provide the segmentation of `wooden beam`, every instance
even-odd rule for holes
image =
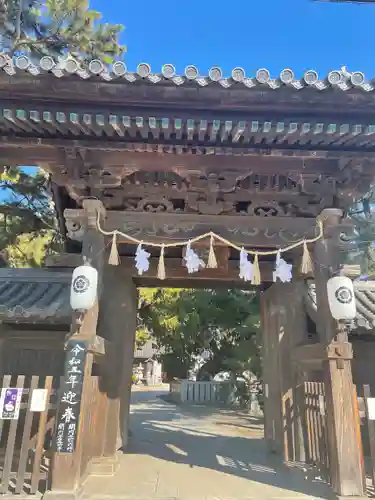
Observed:
[[[9,345],[26,349],[49,350],[56,350],[63,349],[65,339],[67,332],[48,331],[48,336],[43,334],[39,331],[17,330],[9,327],[4,333],[0,332],[0,338],[9,341]]]
[[[295,346],[292,352],[292,360],[297,363],[303,364],[317,361],[322,362],[328,360],[349,360],[353,358],[353,354],[351,344],[346,342],[333,342],[328,345],[322,342],[317,343]]]
[[[74,268],[80,266],[82,263],[82,254],[60,253],[61,254],[50,255],[46,256],[45,262],[44,264],[45,268],[49,268],[49,270],[54,271],[58,271],[62,268]]]
[[[127,212],[115,212],[107,212],[107,217],[101,224],[105,231],[120,231],[139,240],[161,243],[174,241],[178,242],[191,240],[195,237],[212,231],[229,241],[239,246],[271,248],[281,248],[297,240],[316,236],[317,227],[315,218],[278,217],[207,215],[167,213]],[[71,239],[79,241],[82,237],[82,232],[84,213],[82,209],[65,209],[64,214],[69,229],[68,235]],[[118,241],[126,241],[119,236]],[[207,238],[207,246],[210,238]]]
[[[189,274],[187,269],[182,259],[175,258],[173,259],[166,259],[166,274],[168,279],[189,280],[194,279],[198,281],[204,280],[213,281],[222,280],[223,282],[234,281],[240,282],[239,275],[239,261],[228,261],[227,268],[203,269],[193,274]],[[133,269],[132,274],[137,283],[141,284],[144,279],[157,278],[157,270],[159,258],[150,258],[150,270],[142,276],[138,276],[134,264],[134,258],[127,258],[125,265],[128,269]],[[273,281],[274,263],[270,262],[260,263],[261,275],[262,282],[268,282]]]
[[[135,278],[134,281],[135,285],[140,288],[156,288],[160,287],[175,288],[184,288],[207,289],[232,289],[253,290],[255,289],[260,291],[267,287],[267,281],[263,281],[259,286],[255,286],[250,283],[238,279],[234,280],[212,279],[197,279],[191,276],[187,278],[167,278],[162,282],[156,277],[152,278],[142,277],[139,279]]]
[[[220,280],[224,283],[233,282],[245,284],[239,278],[239,261],[228,261],[225,266],[214,269],[202,269],[198,272],[193,274],[189,274],[182,258],[166,258],[165,263],[167,280],[181,280],[185,281],[185,286],[189,286],[188,282],[192,281],[199,282],[214,282]],[[138,286],[149,286],[145,283],[156,279],[160,286],[160,281],[157,277],[157,269],[159,257],[150,257],[150,270],[141,276],[137,274],[134,257],[120,257],[120,268],[125,270],[131,275]],[[82,258],[80,254],[60,254],[47,257],[45,265],[53,271],[53,269],[68,268],[75,268],[82,264]],[[274,262],[260,262],[260,269],[262,282],[273,282]],[[299,262],[293,270],[296,275],[299,271]]]
[[[258,151],[251,152],[245,156],[209,155],[177,155],[171,154],[132,152],[126,143],[114,143],[106,141],[98,143],[89,142],[80,146],[87,152],[87,162],[93,161],[107,170],[118,172],[123,176],[139,170],[159,172],[191,173],[202,172],[222,171],[228,174],[238,171],[243,173],[282,174],[302,172],[306,174],[321,174],[332,175],[338,171],[337,159],[288,157],[272,156],[260,156]],[[0,140],[0,150],[5,162],[16,163],[24,162],[26,157],[33,164],[41,164],[61,179],[62,171],[66,169],[66,160],[64,149],[77,148],[77,141],[63,140],[34,139],[10,138],[5,140]],[[66,176],[67,180],[74,173],[68,171]]]
[[[301,364],[309,363],[318,361],[321,362],[325,359],[327,359],[327,354],[325,345],[322,343],[316,343],[314,344],[300,345],[295,347],[292,351],[291,356],[293,362]]]

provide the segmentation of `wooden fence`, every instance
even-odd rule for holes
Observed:
[[[372,483],[373,488],[375,488],[375,419],[374,404],[375,400],[371,394],[370,385],[363,385],[363,397],[359,397],[358,400],[359,414],[361,422],[362,449],[366,458],[365,459],[365,464],[366,476],[370,478]]]
[[[232,383],[228,381],[203,381],[177,380],[170,383],[170,399],[175,402],[194,404],[228,404],[232,390]]]
[[[17,494],[29,494],[44,493],[47,487],[50,465],[52,457],[52,440],[58,397],[58,391],[60,384],[60,377],[42,377],[36,376],[6,375],[1,378],[3,388],[17,388],[22,389],[22,396],[19,417],[13,420],[0,420],[0,494],[12,493]],[[47,389],[47,403],[46,411],[38,412],[30,411],[31,396],[35,389]]]
[[[0,494],[10,493],[15,494],[43,494],[49,487],[50,467],[53,456],[53,438],[61,377],[49,377],[8,375],[1,378],[2,388],[17,388],[22,389],[22,396],[19,417],[13,420],[0,420]],[[101,393],[99,389],[99,377],[91,376],[87,396],[89,410],[82,423],[83,427],[82,439],[86,443],[84,447],[81,465],[81,479],[86,476],[92,459],[101,456],[102,452],[103,434],[105,432],[107,399],[105,393]],[[30,406],[32,393],[36,389],[46,389],[48,405],[44,412],[32,412]]]
[[[323,382],[305,382],[304,386],[305,396],[305,406],[304,419],[306,462],[311,464],[317,467],[325,478],[329,481],[329,457],[328,438],[327,415],[325,387]],[[355,388],[353,393],[354,409],[356,415],[358,442],[360,449],[361,465],[364,478],[365,466],[363,455],[363,433],[361,433],[360,425],[363,424],[363,418],[368,414],[364,398],[358,398],[356,389]],[[373,437],[370,441],[370,446],[373,450],[373,468],[374,486],[375,484],[375,420],[373,423]],[[364,390],[365,395],[369,395],[369,388],[365,385]]]
[[[304,418],[306,462],[318,467],[321,472],[327,477],[329,471],[328,448],[328,441],[326,419],[326,407],[324,383],[320,382],[304,382],[305,410]]]

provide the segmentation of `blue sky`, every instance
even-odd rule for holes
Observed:
[[[122,38],[129,50],[125,58],[130,69],[134,70],[139,62],[148,62],[156,73],[164,63],[174,64],[180,73],[187,64],[195,64],[204,75],[211,66],[220,65],[228,76],[234,66],[242,66],[248,75],[254,74],[258,68],[267,67],[276,77],[282,68],[291,67],[299,77],[306,69],[314,69],[322,75],[343,65],[352,71],[364,71],[367,77],[375,77],[374,58],[375,50],[375,4],[360,5],[317,2],[310,0],[240,0],[236,2],[205,0],[191,0],[187,1],[165,0],[157,1],[143,0],[128,2],[121,0],[90,0],[91,7],[101,11],[105,21],[124,24],[126,29]]]

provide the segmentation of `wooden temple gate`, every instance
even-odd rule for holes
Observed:
[[[270,451],[289,461],[316,461],[328,468],[333,491],[341,497],[364,496],[363,472],[353,392],[352,347],[347,334],[333,321],[328,306],[326,281],[339,270],[340,235],[346,231],[344,211],[367,191],[375,175],[374,152],[375,125],[370,121],[373,94],[336,78],[333,85],[287,78],[288,70],[272,81],[265,69],[249,80],[238,67],[231,78],[201,77],[189,66],[185,76],[150,73],[148,65],[140,65],[134,74],[119,64],[108,70],[97,60],[84,70],[70,62],[64,70],[45,58],[37,66],[24,57],[13,60],[0,54],[0,151],[5,165],[39,164],[50,173],[49,183],[65,244],[65,253],[48,258],[44,270],[5,270],[1,277],[0,365],[4,375],[39,376],[42,364],[29,365],[27,359],[15,366],[6,362],[6,345],[18,350],[19,355],[47,347],[64,358],[44,375],[62,377],[50,451],[42,439],[49,423],[48,411],[41,412],[35,433],[37,443],[32,474],[34,492],[39,463],[50,459],[46,498],[77,495],[88,473],[113,475],[117,469],[118,431],[123,449],[127,446],[132,361],[136,326],[137,286],[197,287],[250,287],[238,277],[239,253],[219,242],[215,249],[219,267],[190,275],[182,264],[182,248],[164,248],[165,280],[158,279],[159,252],[151,250],[150,270],[139,277],[134,268],[135,245],[126,238],[117,237],[121,263],[118,267],[107,265],[111,240],[98,229],[98,219],[106,232],[121,231],[139,240],[163,243],[189,240],[210,230],[241,247],[258,250],[275,250],[317,235],[317,216],[323,223],[323,237],[311,246],[317,309],[315,338],[310,340],[305,300],[306,278],[298,273],[302,250],[293,248],[282,256],[293,265],[293,283],[273,283],[274,260],[260,256],[265,404],[265,436]],[[69,311],[69,291],[72,269],[80,265],[84,256],[99,272],[99,290],[97,304],[82,316]],[[306,445],[306,428],[312,428],[318,438]],[[7,465],[3,467],[3,486],[9,478],[10,444]],[[316,412],[324,394],[324,420]],[[202,257],[207,256],[207,244],[196,244]],[[29,434],[30,418],[26,412],[24,435]]]

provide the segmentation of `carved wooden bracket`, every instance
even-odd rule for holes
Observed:
[[[64,216],[67,232],[67,237],[72,240],[77,241],[82,241],[84,234],[85,230],[84,217],[83,211],[80,209],[75,210],[69,209],[64,210]]]
[[[111,343],[102,337],[97,335],[89,342],[88,348],[88,352],[90,352],[94,354],[94,356],[102,357],[107,353],[111,346],[110,345]]]
[[[68,238],[77,241],[82,241],[86,228],[96,229],[98,214],[100,214],[102,220],[106,215],[106,211],[101,201],[93,199],[85,199],[83,202],[84,209],[68,209],[64,211],[64,215],[67,231]]]
[[[353,359],[353,355],[352,344],[345,342],[334,342],[327,346],[327,358],[330,360],[336,360],[338,370],[344,368],[344,361]]]
[[[93,229],[97,228],[97,223],[98,215],[100,215],[101,219],[105,217],[106,211],[101,201],[93,199],[87,199],[83,201],[83,206],[87,220],[87,227]]]
[[[353,355],[352,344],[347,342],[334,342],[327,347],[327,355],[328,359],[339,359],[348,360],[353,358]]]

